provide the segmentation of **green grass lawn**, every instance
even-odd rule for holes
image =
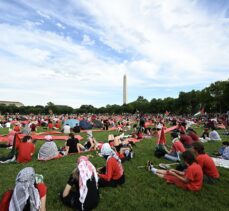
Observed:
[[[178,188],[173,185],[166,184],[165,181],[157,177],[143,168],[138,168],[138,166],[145,165],[147,160],[152,160],[155,165],[163,162],[168,163],[170,162],[163,159],[154,158],[153,151],[155,144],[155,138],[150,139],[146,139],[139,143],[134,149],[135,153],[135,157],[130,161],[125,162],[124,165],[126,180],[125,184],[116,188],[106,188],[100,189],[101,200],[96,210],[100,211],[119,210],[140,210],[200,210],[228,210],[229,204],[229,169],[219,168],[220,176],[220,181],[214,185],[204,185],[203,189],[197,193],[189,192]],[[76,160],[80,155],[72,155],[56,160],[44,162],[36,160],[38,151],[43,141],[36,141],[36,152],[31,163],[25,164],[0,164],[0,195],[8,189],[13,187],[17,173],[23,168],[29,166],[34,167],[37,174],[43,174],[44,180],[48,187],[47,202],[47,211],[64,210],[71,210],[63,205],[59,199],[58,194],[64,187],[70,174],[75,167]],[[95,155],[90,161],[97,167],[105,165],[105,161],[103,158],[96,156],[95,152],[84,153]],[[210,154],[218,149],[221,143],[205,143],[206,151]],[[94,134],[97,140],[105,141],[110,132],[99,132]],[[64,145],[64,141],[56,141],[59,147]],[[229,141],[229,137],[221,136],[224,141]],[[5,153],[7,149],[0,149],[0,153]],[[170,142],[170,136],[167,135],[168,142]],[[200,134],[202,129],[196,129]],[[85,133],[80,135],[85,137]]]

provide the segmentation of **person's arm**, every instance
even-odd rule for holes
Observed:
[[[179,175],[184,176],[185,173],[183,171],[179,171],[174,169],[172,169],[171,168],[170,173],[171,171],[174,172]]]
[[[179,175],[179,174],[173,171],[170,171],[170,174],[176,177],[185,183],[188,183],[189,182],[188,178],[184,177],[183,175]]]
[[[65,148],[66,156],[68,154],[69,150],[69,146],[66,145]]]
[[[93,149],[95,146],[93,142],[92,138],[89,139],[91,145],[89,149],[89,151]]]
[[[106,169],[106,174],[99,174],[99,177],[107,181],[110,181],[111,180],[113,171],[112,170],[112,162],[110,160],[107,162]]]
[[[39,200],[41,200],[41,204],[40,211],[46,211],[46,195],[44,196]]]
[[[32,148],[30,155],[33,156],[33,155],[35,151],[35,145],[32,143],[31,142],[32,146],[31,148]]]
[[[64,197],[68,196],[68,195],[70,192],[72,186],[68,184],[66,184],[65,188],[62,195]]]

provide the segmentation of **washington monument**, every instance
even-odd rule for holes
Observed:
[[[123,104],[127,104],[127,80],[126,73],[123,77]]]

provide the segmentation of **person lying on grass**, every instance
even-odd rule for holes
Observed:
[[[115,187],[124,183],[125,182],[125,178],[124,171],[122,166],[121,161],[114,150],[113,151],[108,143],[104,143],[102,146],[101,150],[101,154],[106,160],[106,166],[98,169],[99,175],[99,187],[105,187],[109,186],[111,187]]]
[[[20,163],[26,163],[32,160],[32,157],[35,151],[35,146],[32,142],[32,137],[27,135],[23,137],[22,142],[19,143],[16,149],[17,149],[17,162]]]
[[[88,151],[95,150],[97,149],[98,145],[96,140],[93,136],[92,131],[87,131],[87,140],[84,146]]]
[[[193,142],[193,148],[195,156],[196,154],[196,159],[198,163],[202,168],[204,175],[204,182],[208,183],[209,184],[213,184],[218,180],[219,176],[220,176],[218,171],[212,159],[209,155],[205,153],[204,148],[204,147],[203,143],[199,142],[195,142],[194,144]]]
[[[114,138],[113,145],[115,149],[116,153],[117,152],[120,159],[127,160],[131,159],[133,156],[133,150],[132,146],[129,142],[128,140],[124,140],[119,137],[121,136],[115,136]],[[123,157],[124,154],[124,159]]]
[[[9,206],[9,210],[12,211],[17,211],[21,210],[26,211],[46,211],[46,198],[47,188],[45,184],[43,182],[43,176],[41,175],[36,175],[34,169],[31,167],[26,167],[19,172],[16,178],[16,184],[14,188],[12,196],[10,200]]]
[[[182,153],[182,159],[183,157],[185,163],[188,167],[187,168],[184,172],[175,170],[176,169],[166,170],[161,170],[154,168],[150,161],[147,162],[148,170],[152,172],[159,177],[164,179],[167,183],[174,184],[178,187],[184,189],[192,191],[198,191],[202,188],[203,178],[203,172],[201,167],[198,163],[197,165],[194,155],[191,151],[184,151],[186,152]]]
[[[69,136],[69,138],[66,143],[65,148],[65,154],[67,155],[69,153],[78,153],[85,150],[84,146],[80,144],[78,139],[74,137],[74,133],[70,133]]]
[[[84,156],[80,156],[77,161],[77,165],[70,176],[66,186],[65,187],[64,191],[62,192],[60,196],[63,203],[68,206],[78,210],[91,210],[95,208],[98,204],[99,200],[98,183],[98,176],[95,168],[92,163],[88,160],[88,157]],[[73,186],[75,187],[75,191],[72,190]]]
[[[56,159],[62,157],[63,155],[60,151],[59,153],[56,143],[52,140],[52,136],[50,135],[48,135],[44,137],[46,141],[40,148],[39,152],[38,153],[38,160],[47,160]]]

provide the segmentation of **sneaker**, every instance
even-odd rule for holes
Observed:
[[[148,160],[147,163],[147,167],[148,171],[151,171],[151,169],[153,166],[151,162],[151,161]]]

